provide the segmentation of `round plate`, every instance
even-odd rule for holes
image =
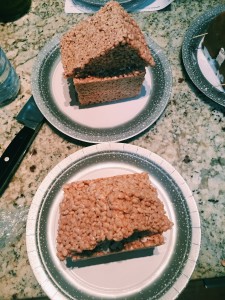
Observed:
[[[94,105],[87,107],[80,107],[76,98],[73,84],[63,77],[63,70],[60,58],[59,37],[55,36],[41,51],[34,66],[32,74],[32,89],[35,100],[40,110],[47,120],[60,131],[72,138],[91,143],[112,142],[124,140],[132,137],[143,131],[155,122],[163,112],[168,103],[171,92],[172,84],[172,75],[170,66],[167,59],[160,48],[149,37],[147,39],[156,63],[155,68],[146,68],[146,75],[140,95],[134,98],[125,99],[102,104]]]
[[[34,198],[29,211],[26,229],[26,243],[29,260],[35,276],[46,294],[52,299],[136,299],[140,300],[149,299],[174,300],[187,284],[194,269],[199,253],[201,238],[200,220],[197,206],[190,190],[184,180],[170,164],[157,155],[145,149],[128,144],[118,143],[103,143],[82,149],[71,155],[58,164],[47,176],[40,186]],[[164,234],[165,244],[156,248],[148,253],[127,259],[111,261],[107,263],[103,261],[94,264],[72,267],[66,266],[65,262],[60,262],[56,255],[56,241],[59,213],[59,204],[63,198],[62,188],[64,184],[72,181],[97,178],[139,172],[148,172],[152,182],[157,189],[159,197],[164,204],[167,215],[174,224],[173,228]]]
[[[195,20],[188,30],[184,38],[182,48],[182,52],[183,62],[186,70],[189,76],[193,82],[199,89],[203,93],[212,100],[221,105],[225,107],[225,92],[219,85],[220,83],[209,64],[202,51],[201,44],[203,39],[202,35],[196,38],[196,36],[201,35],[207,32],[208,27],[211,21],[219,14],[225,10],[225,5],[220,5],[213,9],[211,9],[201,16]]]
[[[98,6],[99,9],[99,6],[103,6],[108,2],[110,1],[108,0],[77,0],[88,5],[91,5]],[[118,1],[121,5],[133,2],[135,2],[138,0],[118,0],[117,3]],[[76,0],[71,0],[75,3],[73,4],[76,4]]]

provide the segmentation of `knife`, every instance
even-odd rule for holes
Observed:
[[[26,153],[39,130],[44,120],[44,118],[42,114],[39,110],[34,100],[33,96],[31,96],[19,113],[16,118],[18,122],[23,124],[24,126],[16,135],[4,152],[0,158],[0,195],[2,195],[7,186],[9,182]]]

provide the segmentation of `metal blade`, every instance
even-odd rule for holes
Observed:
[[[35,130],[40,123],[42,123],[42,122],[44,118],[42,114],[38,108],[34,100],[33,96],[31,96],[17,116],[17,118],[16,116],[17,121],[30,128]]]

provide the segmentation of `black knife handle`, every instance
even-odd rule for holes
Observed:
[[[34,138],[38,130],[34,130],[25,126],[20,131],[11,142],[4,152],[0,158],[0,195],[2,195],[8,184],[11,178],[14,174],[22,159],[26,153]]]

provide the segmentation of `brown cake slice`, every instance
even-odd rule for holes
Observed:
[[[57,241],[57,255],[61,261],[69,257],[75,260],[90,256],[106,255],[118,250],[119,245],[119,251],[125,251],[156,246],[164,243],[163,233],[172,227],[172,223],[166,215],[163,204],[158,197],[157,191],[150,181],[147,173],[137,173],[133,174],[121,175],[111,177],[87,180],[70,183],[64,186],[64,197],[60,205],[60,212]]]
[[[216,17],[212,20],[207,30],[207,33],[203,41],[203,48],[205,55],[209,61],[219,79],[222,84],[225,84],[225,12],[222,12]]]

